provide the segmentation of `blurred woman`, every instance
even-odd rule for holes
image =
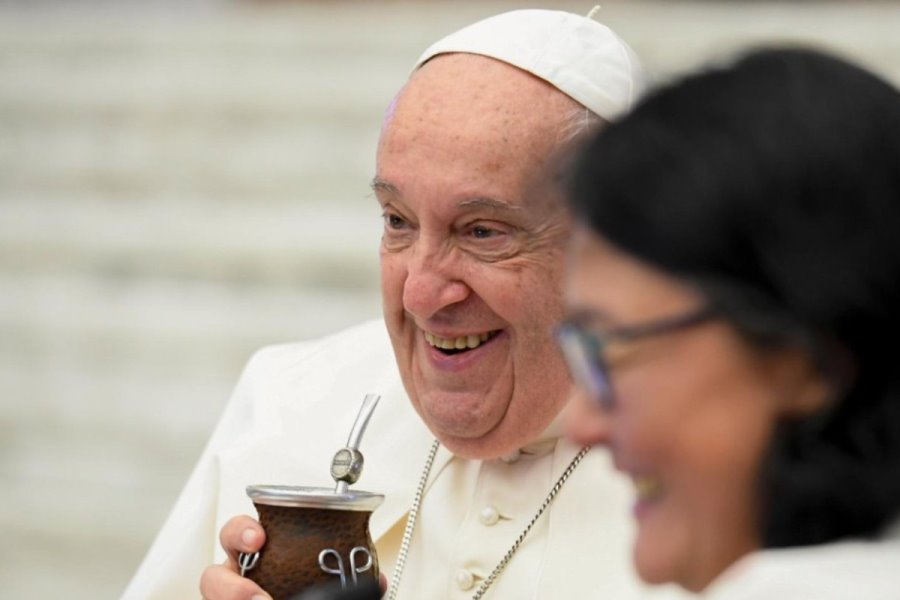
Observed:
[[[877,77],[843,61],[806,49],[759,50],[730,66],[697,74],[660,90],[589,143],[577,160],[569,195],[577,222],[566,292],[568,316],[558,335],[579,389],[570,408],[570,436],[579,442],[607,445],[618,469],[633,479],[636,490],[634,560],[639,574],[648,582],[673,582],[716,598],[875,599],[900,598],[900,369],[895,344],[900,338],[900,93]]]

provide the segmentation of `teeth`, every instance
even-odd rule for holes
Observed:
[[[476,348],[488,340],[491,336],[490,332],[479,334],[475,334],[453,338],[443,338],[435,335],[429,332],[425,332],[425,336],[426,340],[431,346],[442,349],[450,350],[454,349],[459,350]]]
[[[662,488],[658,479],[646,476],[634,477],[634,484],[636,491],[639,500],[650,500],[660,495]]]

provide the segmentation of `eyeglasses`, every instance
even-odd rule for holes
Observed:
[[[615,405],[609,370],[603,356],[604,348],[612,342],[629,341],[676,331],[699,324],[714,317],[716,313],[712,307],[705,306],[688,313],[649,322],[615,328],[604,332],[591,332],[574,320],[564,321],[555,331],[556,338],[575,383],[589,392],[603,410],[611,410]]]

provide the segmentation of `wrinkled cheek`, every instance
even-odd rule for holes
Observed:
[[[413,351],[403,307],[403,296],[406,277],[406,271],[393,254],[381,252],[381,275],[382,311],[397,363],[405,386],[409,391],[410,379],[410,370]]]
[[[392,314],[402,311],[402,305],[406,275],[406,271],[402,264],[399,264],[397,257],[382,251],[380,273],[381,289],[383,305],[383,310],[386,317],[390,318]]]
[[[657,423],[652,413],[648,414],[638,404],[633,392],[629,393],[626,386],[617,386],[613,381],[618,409],[610,419],[610,444],[625,463],[638,465],[658,476],[664,473],[672,457],[679,457],[679,452],[672,433],[671,425]]]

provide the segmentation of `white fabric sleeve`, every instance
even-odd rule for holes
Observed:
[[[122,596],[122,600],[134,600],[199,598],[199,580],[204,569],[215,561],[218,544],[218,532],[216,528],[219,481],[218,454],[252,429],[255,414],[253,389],[264,369],[260,351],[248,363],[213,433],[191,475],[139,568]]]

